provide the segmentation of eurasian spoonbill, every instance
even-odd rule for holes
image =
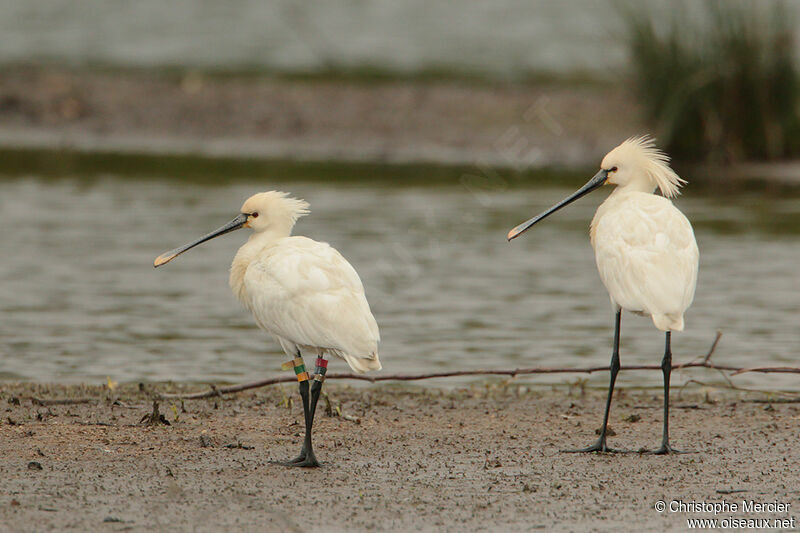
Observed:
[[[666,454],[677,452],[669,445],[669,388],[672,365],[671,346],[671,332],[684,330],[684,313],[693,301],[697,277],[699,253],[691,223],[668,199],[675,197],[685,182],[670,168],[668,155],[657,149],[649,136],[627,139],[603,158],[600,171],[578,191],[537,216],[512,229],[507,235],[510,241],[547,216],[607,183],[618,186],[597,210],[590,226],[590,236],[600,277],[608,291],[616,314],[614,340],[610,371],[610,382],[601,432],[597,443],[575,452],[608,452],[606,437],[610,406],[616,378],[620,366],[619,350],[621,311],[625,310],[650,317],[657,328],[666,332],[665,349],[661,365],[664,385],[663,432],[661,447],[649,453]],[[656,188],[660,190],[662,196],[653,195]]]
[[[213,238],[243,227],[251,228],[254,232],[236,254],[231,267],[229,280],[232,291],[242,304],[252,312],[258,325],[273,336],[292,360],[283,366],[287,369],[293,368],[297,376],[304,409],[305,425],[305,439],[299,456],[282,464],[289,466],[312,467],[320,466],[313,451],[311,435],[314,415],[327,368],[327,357],[333,355],[343,358],[356,373],[381,369],[378,353],[379,330],[366,299],[362,283],[356,271],[338,251],[326,243],[318,242],[302,236],[289,236],[297,219],[309,213],[307,201],[287,197],[287,193],[271,191],[257,194],[245,201],[238,215],[227,224],[193,242],[160,255],[154,262],[155,267],[163,265],[189,249]],[[309,374],[306,370],[302,355],[303,350],[317,354],[316,367],[309,395]]]

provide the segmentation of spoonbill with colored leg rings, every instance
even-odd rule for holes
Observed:
[[[287,193],[271,191],[257,194],[246,200],[237,216],[227,224],[193,242],[160,255],[154,262],[155,267],[165,264],[184,252],[213,238],[243,227],[251,228],[253,232],[246,243],[238,250],[231,267],[229,281],[234,294],[253,314],[259,327],[271,334],[292,359],[283,366],[296,372],[304,408],[305,438],[299,457],[283,463],[288,466],[311,467],[320,466],[313,451],[311,435],[315,412],[327,368],[327,357],[333,355],[344,359],[354,371],[359,373],[381,369],[378,353],[379,330],[366,299],[362,283],[357,273],[339,252],[329,245],[300,236],[289,236],[297,219],[308,213],[309,204],[302,200],[289,198]],[[313,384],[309,387],[310,376],[305,368],[302,351],[317,353]]]
[[[660,454],[678,453],[669,445],[669,388],[672,365],[671,332],[684,330],[684,313],[693,300],[697,278],[699,254],[692,227],[688,220],[669,200],[679,194],[679,187],[685,183],[670,167],[668,156],[656,148],[651,137],[629,138],[606,155],[602,161],[600,171],[578,191],[537,216],[517,226],[508,233],[509,242],[549,215],[607,183],[614,184],[616,188],[597,210],[590,226],[590,236],[600,277],[608,291],[616,314],[614,341],[610,370],[610,382],[599,440],[587,448],[568,451],[583,452],[612,452],[606,442],[608,418],[616,377],[620,367],[619,350],[621,311],[625,310],[650,317],[657,328],[665,332],[665,350],[661,364],[664,386],[663,433],[661,447],[649,453]],[[658,188],[663,196],[653,195]]]

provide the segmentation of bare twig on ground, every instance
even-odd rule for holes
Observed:
[[[43,399],[35,397],[28,397],[35,405],[45,406],[64,405],[72,405],[88,403],[93,403],[99,400],[95,398],[78,398],[56,399]]]
[[[377,376],[369,376],[351,373],[327,373],[325,379],[349,379],[367,381],[373,383],[383,381],[410,381],[460,376],[483,375],[501,375],[513,377],[520,375],[570,373],[591,373],[610,370],[608,366],[594,366],[596,367],[573,368],[543,367],[519,368],[510,370],[496,369],[482,369],[411,374],[400,373]],[[711,358],[721,338],[722,332],[718,332],[708,352],[688,363],[672,365],[674,370],[689,368],[705,368],[730,372],[734,375],[751,372],[766,373],[793,373],[800,374],[800,367],[763,367],[745,368],[713,363]],[[162,398],[201,399],[233,393],[280,383],[292,382],[297,379],[293,376],[288,375],[269,378],[253,382],[223,387],[212,386],[210,390],[194,393],[158,394]],[[620,370],[661,370],[661,365],[635,365],[623,366]]]
[[[796,403],[800,403],[800,398],[794,397],[792,398],[780,398],[760,399],[761,398],[741,400],[744,402],[749,403],[783,404]]]
[[[723,376],[726,380],[725,384],[710,383],[694,379],[690,379],[681,385],[678,396],[680,397],[683,391],[688,385],[693,384],[708,388],[712,388],[732,390],[749,393],[756,393],[772,395],[785,395],[791,397],[795,397],[796,393],[782,391],[757,389],[741,387],[736,385],[723,374]]]

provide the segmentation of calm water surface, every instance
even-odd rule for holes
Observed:
[[[19,178],[0,182],[0,379],[104,382],[107,375],[116,380],[241,381],[276,372],[285,357],[233,298],[226,283],[231,258],[246,236],[244,230],[210,242],[156,271],[151,260],[161,252],[188,241],[230,220],[250,193],[274,188],[288,190],[310,201],[313,214],[299,221],[295,232],[334,244],[359,271],[382,333],[381,351],[385,372],[548,365],[577,366],[608,364],[614,316],[597,274],[586,230],[593,211],[605,192],[584,199],[511,244],[503,239],[507,229],[571,192],[571,188],[525,188],[476,194],[459,185],[413,186],[256,181],[219,186],[108,177],[96,180]],[[706,351],[719,328],[725,332],[715,360],[734,365],[798,365],[798,245],[800,241],[800,199],[743,195],[718,200],[689,190],[677,202],[694,223],[701,252],[701,273],[695,303],[687,316],[687,330],[674,336],[675,360],[686,361]],[[660,363],[663,338],[648,319],[627,315],[623,318],[622,363]],[[736,378],[742,386],[800,389],[797,378],[749,375]],[[660,372],[629,372],[621,378],[626,385],[659,385]],[[717,379],[713,373],[686,372],[675,380]],[[541,376],[530,379],[536,383],[565,382],[575,376]],[[602,386],[607,378],[601,373],[591,382]],[[345,370],[344,362],[333,362],[333,370]]]

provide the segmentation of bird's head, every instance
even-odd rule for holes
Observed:
[[[256,233],[274,229],[285,231],[287,235],[299,218],[309,213],[309,205],[306,201],[289,197],[288,193],[276,191],[269,191],[255,194],[246,200],[241,208],[240,213],[247,218],[242,226],[252,228]]]
[[[603,158],[600,170],[579,190],[547,210],[512,229],[507,236],[509,241],[517,237],[539,221],[592,191],[608,183],[634,190],[651,193],[658,188],[665,197],[670,198],[678,194],[680,186],[685,183],[669,166],[669,157],[656,147],[653,139],[647,135],[628,139],[612,150]]]
[[[642,136],[629,138],[611,151],[604,157],[601,163],[601,170],[607,173],[607,183],[623,186],[630,186],[645,192],[651,192],[658,188],[663,196],[670,198],[679,195],[679,189],[685,182],[669,167],[669,157],[655,146],[655,140],[648,136]]]
[[[214,238],[244,227],[252,228],[254,232],[259,233],[270,231],[280,236],[288,236],[298,218],[305,215],[309,212],[309,204],[303,200],[288,197],[288,193],[275,191],[270,191],[253,195],[245,201],[238,215],[231,221],[210,233],[194,241],[158,256],[154,261],[154,268],[165,264],[181,254],[196,246]]]

